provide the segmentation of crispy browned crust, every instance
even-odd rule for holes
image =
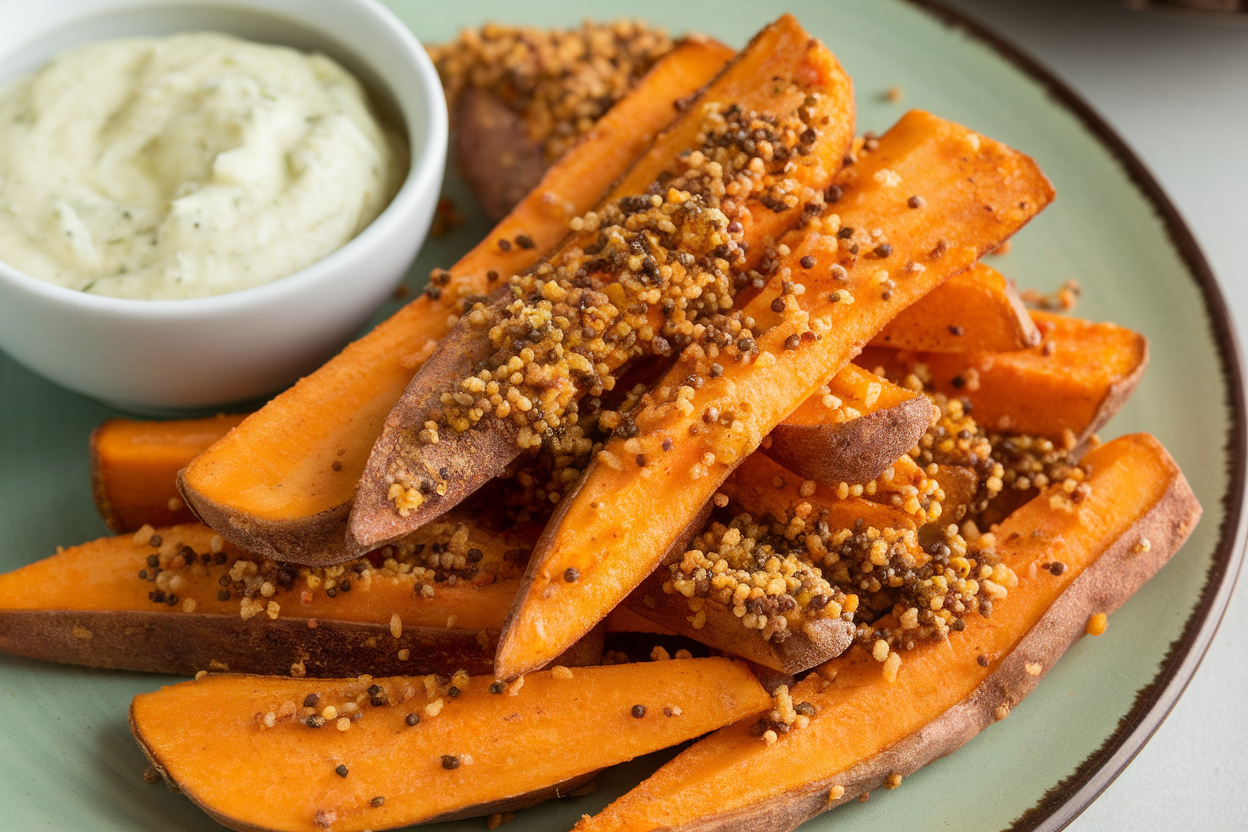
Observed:
[[[764,805],[702,818],[664,832],[789,832],[816,815],[881,786],[890,775],[908,776],[928,763],[953,752],[1010,711],[1031,692],[1057,660],[1084,632],[1090,615],[1115,611],[1180,549],[1202,512],[1185,479],[1180,474],[1155,506],[1074,581],[991,674],[967,698],[907,738],[844,772],[806,784],[803,788]],[[1137,552],[1135,543],[1146,537],[1151,545],[1147,552]],[[838,799],[830,799],[830,791],[840,786],[845,791]],[[1039,664],[1042,670],[1033,676],[1026,666]]]
[[[347,551],[345,540],[351,504],[346,503],[313,515],[296,519],[270,522],[218,504],[190,488],[180,471],[177,478],[178,492],[197,519],[243,550],[269,559],[311,566],[333,565],[350,559],[354,556]]]
[[[478,199],[487,217],[494,222],[501,220],[541,179],[547,167],[542,148],[530,138],[527,127],[522,118],[491,92],[467,85],[452,107],[451,118],[454,134],[454,156],[456,164],[465,181]]]
[[[1147,337],[1136,332],[1138,360],[1132,372],[1111,384],[1108,392],[1102,401],[1088,425],[1076,438],[1077,443],[1083,443],[1095,432],[1105,425],[1121,408],[1134,392],[1143,377],[1149,361],[1149,346]]]
[[[919,395],[895,405],[838,424],[826,425],[778,425],[770,432],[771,444],[765,453],[804,478],[834,486],[842,482],[851,484],[866,483],[878,477],[902,455],[915,446],[931,423],[932,409],[927,397]]]
[[[437,444],[421,444],[417,437],[434,408],[440,407],[439,396],[458,380],[474,374],[477,366],[494,352],[489,340],[471,326],[459,325],[451,331],[417,373],[387,419],[358,484],[346,534],[346,549],[355,556],[392,542],[441,515],[502,472],[520,452],[515,440],[519,428],[511,420],[488,417],[474,428],[460,433],[445,429]],[[387,492],[395,481],[416,485],[423,493],[423,504],[402,517]]]
[[[300,662],[307,677],[327,677],[450,674],[463,669],[473,676],[491,672],[498,632],[404,626],[400,638],[394,638],[388,625],[319,619],[313,629],[306,617],[246,622],[237,615],[165,612],[31,610],[0,610],[0,651],[36,659],[88,666],[191,676],[201,670],[226,670],[251,674],[288,676]],[[600,629],[591,632],[556,661],[566,666],[598,664],[601,654],[603,636]],[[407,662],[398,657],[402,649],[410,651]]]

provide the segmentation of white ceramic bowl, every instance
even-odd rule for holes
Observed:
[[[338,61],[365,84],[384,118],[404,128],[411,151],[410,170],[390,205],[356,238],[310,267],[262,286],[209,298],[169,301],[129,300],[83,294],[37,280],[0,263],[0,348],[26,367],[74,391],[136,412],[167,413],[207,408],[252,399],[277,390],[317,367],[361,329],[403,278],[426,236],[441,186],[447,143],[446,105],[436,71],[417,39],[396,17],[371,0],[0,0],[0,86],[36,69],[60,51],[83,43],[118,37],[212,31],[324,53]]]

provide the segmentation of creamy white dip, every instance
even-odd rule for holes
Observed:
[[[0,261],[50,283],[95,294],[138,299],[178,299],[222,294],[262,284],[297,271],[342,246],[382,212],[406,172],[406,154],[400,140],[373,118],[360,83],[326,56],[252,43],[217,34],[184,34],[161,39],[129,39],[96,43],[65,51],[41,69],[0,91]]]

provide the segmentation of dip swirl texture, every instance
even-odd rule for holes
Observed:
[[[371,222],[392,198],[406,169],[406,152],[400,140],[373,118],[360,83],[325,56],[202,32],[157,39],[137,38],[94,43],[64,52],[37,72],[0,91],[0,261],[50,283],[95,294],[138,299],[180,299],[216,295],[252,287],[295,272],[339,248]]]

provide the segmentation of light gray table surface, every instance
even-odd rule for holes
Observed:
[[[1248,14],[1241,21],[1136,11],[1112,0],[945,0],[947,5],[970,16],[1046,66],[1098,111],[1147,165],[1189,225],[1218,278],[1234,318],[1241,343],[1248,342],[1248,170]],[[1199,670],[1173,711],[1130,765],[1091,806],[1067,828],[1076,832],[1179,830],[1248,830],[1248,584],[1243,577]]]

